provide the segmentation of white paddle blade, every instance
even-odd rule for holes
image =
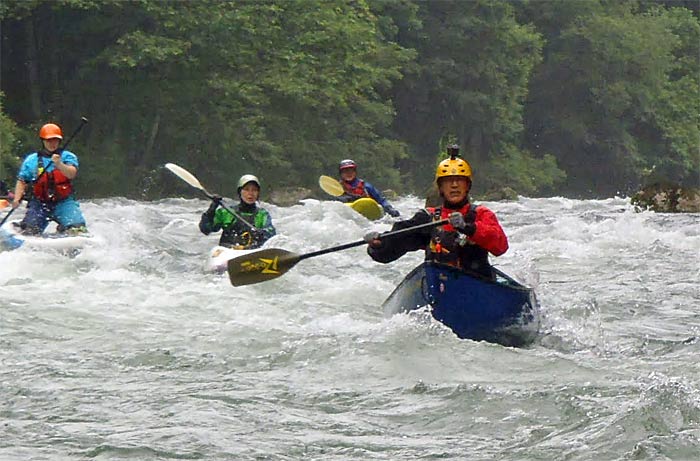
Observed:
[[[185,169],[175,164],[171,163],[166,163],[165,167],[181,179],[186,182],[193,187],[198,188],[196,189],[204,190],[201,184],[196,177],[189,172]]]

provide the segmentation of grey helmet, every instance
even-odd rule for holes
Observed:
[[[238,182],[237,191],[239,195],[243,187],[247,184],[251,182],[255,183],[258,187],[260,189],[261,189],[261,185],[259,179],[255,176],[251,174],[248,174],[241,176]]]

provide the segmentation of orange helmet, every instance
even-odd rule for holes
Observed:
[[[449,153],[451,157],[440,162],[437,168],[435,178],[437,182],[441,177],[453,176],[461,176],[466,177],[471,181],[472,172],[468,162],[458,157],[459,153],[459,147],[456,145],[452,145],[447,148],[448,153]]]
[[[52,123],[49,123],[42,126],[39,132],[39,137],[42,139],[52,139],[57,138],[63,140],[62,132],[61,128],[57,125]]]

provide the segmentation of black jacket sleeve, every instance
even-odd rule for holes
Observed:
[[[219,230],[214,228],[214,219],[216,210],[218,206],[218,203],[214,201],[206,211],[202,215],[199,224],[199,229],[203,234],[208,235],[213,231]]]
[[[368,246],[368,254],[375,261],[383,263],[389,263],[399,258],[409,251],[415,251],[420,249],[424,249],[430,240],[431,234],[431,229],[427,228],[418,230],[397,236],[381,239],[381,246],[376,248]],[[392,231],[400,230],[430,222],[432,219],[431,215],[425,210],[421,210],[409,219],[396,222],[392,227]]]

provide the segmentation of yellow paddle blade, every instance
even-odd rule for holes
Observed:
[[[334,178],[324,175],[319,176],[319,185],[323,191],[332,196],[337,197],[343,195],[344,191],[343,186]]]

